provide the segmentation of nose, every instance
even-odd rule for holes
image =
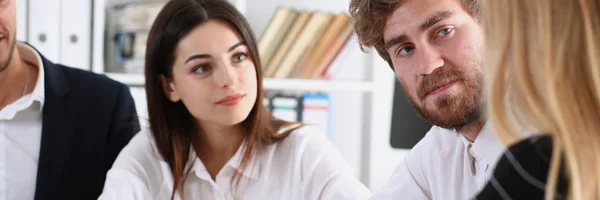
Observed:
[[[430,74],[437,69],[441,67],[445,64],[441,54],[439,50],[432,46],[427,45],[423,45],[420,49],[420,51],[417,51],[418,66],[419,66],[420,75],[426,75]]]
[[[235,70],[231,64],[224,62],[220,62],[216,68],[214,77],[214,81],[218,87],[230,87],[234,85],[237,79],[237,75]]]

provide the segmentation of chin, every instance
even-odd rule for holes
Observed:
[[[231,116],[226,119],[224,119],[222,124],[230,126],[236,125],[241,123],[247,119],[249,115],[247,114],[245,115],[237,115]]]

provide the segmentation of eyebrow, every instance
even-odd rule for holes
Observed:
[[[212,56],[208,54],[197,54],[190,56],[184,63],[184,64],[189,62],[195,59],[202,59],[211,58]],[[237,47],[246,45],[246,43],[242,41],[228,48],[228,52],[230,52],[237,48]]]
[[[441,21],[450,17],[454,14],[453,13],[449,11],[439,11],[430,16],[419,28],[419,29],[421,32],[426,30],[430,28],[434,25]]]
[[[402,35],[397,36],[390,39],[384,42],[386,50],[397,44],[402,43],[408,40],[408,36],[406,34],[402,34]]]
[[[453,14],[452,12],[448,11],[439,11],[430,16],[426,21],[419,26],[419,31],[422,32],[430,28],[439,22],[452,16]],[[397,36],[390,39],[384,42],[384,46],[386,50],[395,45],[406,41],[410,38],[405,34],[401,35]]]

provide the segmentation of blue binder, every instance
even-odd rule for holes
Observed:
[[[326,130],[327,137],[331,139],[331,107],[330,109],[331,102],[330,97],[326,94],[320,93],[315,94],[306,94],[301,97],[301,109],[299,109],[300,113],[300,120],[304,123],[308,124],[312,124],[320,126]]]

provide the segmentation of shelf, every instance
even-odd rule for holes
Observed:
[[[103,73],[106,75],[111,78],[115,80],[123,83],[129,85],[139,86],[143,86],[145,83],[145,79],[143,74],[135,74],[117,73]]]
[[[296,79],[279,79],[265,78],[263,83],[264,89],[277,90],[288,90],[311,91],[359,91],[370,92],[373,88],[373,83],[366,81],[340,80],[318,80]]]
[[[123,7],[129,5],[143,4],[162,3],[166,3],[169,1],[165,0],[114,0],[112,1],[108,0],[110,1],[106,3],[106,7]]]
[[[285,90],[308,91],[321,91],[325,92],[332,91],[353,91],[370,92],[373,88],[373,83],[368,81],[339,80],[318,80],[296,79],[281,79],[265,78],[263,82],[264,89],[275,90]],[[144,75],[140,74],[111,73],[110,73],[104,73],[110,78],[128,85],[137,86],[143,86],[145,83]]]

